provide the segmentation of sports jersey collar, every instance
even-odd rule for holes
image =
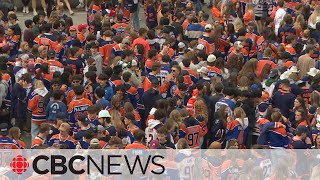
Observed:
[[[69,59],[75,61],[79,59],[77,58],[70,57]]]

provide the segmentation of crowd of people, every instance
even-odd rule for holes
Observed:
[[[202,1],[155,1],[149,0],[142,2],[127,0],[112,1],[93,0],[85,5],[88,10],[87,20],[80,24],[73,24],[73,18],[64,13],[64,3],[54,1],[52,6],[43,6],[44,10],[36,12],[34,17],[24,22],[26,28],[22,31],[16,13],[8,6],[1,6],[0,37],[0,122],[0,149],[35,148],[39,149],[54,148],[68,149],[143,148],[177,148],[177,144],[187,142],[185,148],[208,148],[213,143],[219,143],[222,148],[235,148],[248,149],[257,144],[265,148],[284,148],[303,149],[320,147],[320,63],[319,59],[320,27],[320,6],[318,0],[296,0],[260,1],[256,2],[216,0],[210,7],[208,12],[202,10],[204,5]],[[21,140],[21,134],[31,133],[31,148],[27,143],[25,134]],[[141,10],[145,13],[145,28],[138,15]]]

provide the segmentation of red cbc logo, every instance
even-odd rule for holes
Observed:
[[[13,172],[18,173],[16,174],[20,175],[25,172],[26,172],[28,167],[29,167],[29,163],[28,163],[26,158],[25,158],[20,155],[19,155],[15,157],[10,164],[10,166]]]

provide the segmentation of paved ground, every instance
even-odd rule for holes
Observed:
[[[85,11],[81,11],[76,9],[74,9],[75,14],[72,16],[74,25],[77,26],[82,23],[87,23],[86,18],[87,14]],[[24,21],[28,19],[32,19],[33,18],[33,14],[31,10],[29,14],[21,13],[23,12],[18,12],[16,13],[19,21],[20,26],[22,30],[22,33],[25,28]],[[139,13],[140,23],[140,27],[145,27],[145,14],[144,14],[142,6],[141,5]],[[23,141],[25,141],[27,145],[27,147],[31,147],[31,135],[29,134],[23,133],[22,136]],[[202,10],[209,13],[209,14],[211,18],[211,14],[210,12],[206,6],[205,7],[204,5]],[[66,11],[66,12],[69,17],[69,14],[67,10]]]
[[[71,16],[70,15],[66,9],[65,14],[71,17],[72,17],[74,25],[76,26],[82,23],[87,23],[87,12],[78,10],[79,9],[73,9],[75,13],[73,14],[75,15]],[[23,30],[25,28],[24,21],[28,19],[32,19],[33,18],[33,14],[31,9],[29,14],[23,13],[21,11],[16,13],[19,21],[20,26]],[[145,27],[145,16],[143,12],[142,8],[140,8],[139,15],[140,21],[140,25],[141,27]]]
[[[76,26],[82,23],[87,23],[86,19],[87,15],[87,12],[77,9],[74,8],[73,11],[74,9],[75,14],[72,16],[74,25],[76,25]],[[21,11],[19,12],[17,12],[17,14],[19,21],[20,26],[23,30],[25,28],[24,21],[28,19],[32,19],[33,18],[33,14],[31,10],[29,14],[22,13]],[[145,14],[144,14],[142,5],[141,4],[139,13],[140,23],[140,27],[146,27],[145,24]],[[209,9],[208,9],[206,5],[204,5],[202,9],[203,11],[208,13],[210,17],[209,20],[211,20],[211,13]],[[68,16],[70,16],[67,10],[65,11]]]

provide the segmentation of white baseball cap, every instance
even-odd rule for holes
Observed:
[[[237,48],[238,47],[239,48],[243,48],[243,46],[241,42],[242,41],[237,41],[234,43],[234,47]]]
[[[202,44],[198,44],[196,48],[196,49],[201,50],[202,50],[206,47]]]
[[[213,29],[211,24],[207,24],[205,27],[205,30],[212,30]]]
[[[131,66],[137,66],[138,65],[137,61],[133,59],[131,62]]]
[[[207,58],[207,62],[215,62],[216,60],[216,56],[212,54],[210,54]]]
[[[179,48],[181,49],[185,47],[186,46],[183,42],[179,42],[178,45]]]
[[[111,117],[110,113],[106,110],[101,110],[98,115],[98,118],[109,117]]]
[[[208,69],[205,67],[200,67],[202,68],[198,69],[198,73],[201,73],[208,74]]]

